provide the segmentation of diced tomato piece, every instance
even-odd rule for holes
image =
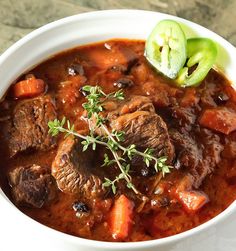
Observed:
[[[122,195],[116,200],[111,212],[110,222],[111,224],[111,229],[112,235],[114,239],[123,240],[128,236],[132,221],[134,205],[132,201],[128,199],[125,195]]]
[[[227,134],[231,133],[232,131],[236,130],[236,112],[223,108],[214,108],[212,109],[208,109],[204,111],[199,121],[200,125],[201,125],[210,129],[215,130],[222,133]]]
[[[103,48],[99,48],[95,50],[91,50],[91,52],[88,51],[87,56],[88,54],[88,58],[93,65],[101,69],[106,69],[119,65],[128,66],[129,62],[130,62],[134,61],[137,57],[137,55],[130,49],[126,47],[120,48],[118,48],[114,46],[114,48],[109,49]]]
[[[198,210],[209,201],[208,196],[202,192],[196,191],[182,191],[177,193],[178,200],[179,200],[186,210],[187,211],[191,213],[191,212],[195,212]]]
[[[76,75],[77,76],[72,76],[66,81],[60,83],[58,90],[58,97],[61,103],[62,102],[64,105],[64,109],[66,106],[66,110],[69,110],[71,106],[72,105],[76,103],[77,99],[80,95],[80,89],[84,84],[86,82],[86,78],[84,76]]]
[[[30,79],[23,80],[17,83],[13,86],[13,94],[15,98],[29,98],[37,96],[45,92],[45,84],[43,80],[42,79],[28,78]]]

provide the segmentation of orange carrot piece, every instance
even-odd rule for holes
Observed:
[[[191,213],[191,212],[195,212],[198,210],[209,201],[207,195],[202,192],[196,191],[182,191],[177,194],[179,200],[186,210],[187,211]]]
[[[116,200],[111,212],[111,219],[110,217],[111,223],[111,227],[112,237],[115,239],[123,240],[128,236],[132,221],[133,211],[134,206],[133,202],[128,199],[125,195],[122,195]]]
[[[210,129],[212,129],[225,134],[228,134],[235,130],[236,130],[236,112],[225,109],[220,108],[214,108],[212,109],[208,109],[204,111],[199,121],[200,125],[201,125]]]
[[[44,81],[40,79],[30,78],[29,79],[23,80],[17,83],[13,86],[13,94],[15,98],[28,98],[37,96],[41,94],[45,91],[45,85]]]

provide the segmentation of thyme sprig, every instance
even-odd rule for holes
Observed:
[[[136,155],[140,155],[148,168],[152,162],[156,172],[162,172],[163,176],[170,171],[171,166],[166,165],[167,157],[165,156],[157,158],[153,155],[154,149],[147,148],[144,152],[139,151],[134,144],[125,147],[121,144],[125,139],[125,132],[112,130],[111,133],[106,125],[107,119],[102,116],[101,113],[104,109],[104,102],[109,99],[122,100],[125,98],[122,90],[121,90],[107,94],[103,92],[100,86],[91,86],[87,85],[82,88],[87,94],[86,98],[87,102],[82,105],[87,112],[88,125],[92,125],[91,120],[95,117],[96,123],[94,127],[89,126],[90,130],[90,134],[85,136],[75,131],[74,125],[71,125],[70,121],[63,118],[61,121],[57,119],[48,123],[49,128],[49,132],[53,137],[60,133],[65,133],[65,137],[72,135],[82,139],[83,151],[86,151],[90,145],[94,151],[96,148],[97,144],[102,145],[108,149],[114,158],[109,159],[108,155],[104,153],[104,162],[102,166],[108,166],[116,164],[120,170],[120,174],[113,180],[106,178],[103,184],[104,187],[111,187],[114,194],[116,193],[117,188],[116,184],[122,180],[125,180],[126,186],[137,194],[140,194],[132,182],[132,178],[130,174],[130,165],[127,161],[127,159],[131,160]],[[98,128],[102,130],[105,136],[96,135],[95,132]]]

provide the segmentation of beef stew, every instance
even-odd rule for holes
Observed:
[[[21,211],[44,225],[72,235],[90,239],[108,241],[142,241],[167,237],[193,228],[211,219],[227,208],[236,199],[236,133],[235,129],[236,108],[235,91],[225,76],[213,68],[198,87],[181,88],[176,86],[173,81],[156,72],[150,65],[144,56],[144,41],[128,40],[112,40],[104,42],[83,46],[63,52],[42,63],[30,71],[34,78],[43,81],[46,86],[39,95],[33,96],[27,94],[16,98],[13,91],[14,83],[0,105],[0,154],[2,160],[0,166],[0,179],[2,189]],[[87,92],[82,88],[87,85],[100,86],[105,94],[123,90],[125,100],[106,100],[104,115],[108,120],[108,128],[126,133],[122,144],[125,148],[133,144],[142,152],[149,148],[154,150],[153,154],[158,158],[166,156],[166,163],[170,168],[170,172],[163,177],[161,172],[156,172],[152,165],[145,165],[139,155],[130,160],[130,174],[133,184],[141,194],[136,194],[121,181],[117,185],[115,193],[107,186],[102,185],[105,179],[114,180],[119,174],[116,165],[103,166],[103,157],[110,154],[105,147],[97,146],[94,151],[91,147],[83,152],[80,140],[70,135],[66,139],[62,133],[54,137],[48,133],[48,121],[61,120],[65,117],[74,125],[74,131],[82,135],[88,135],[90,127],[82,104],[86,102]],[[17,83],[27,80],[28,72],[18,79]],[[96,130],[95,134],[101,138],[104,134],[104,130]],[[117,221],[125,221],[125,225],[116,225]]]

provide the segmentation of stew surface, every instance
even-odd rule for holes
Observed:
[[[179,88],[170,80],[155,71],[144,57],[144,41],[124,40],[112,40],[104,42],[88,45],[69,50],[55,56],[42,63],[16,81],[18,83],[26,79],[43,80],[47,88],[35,88],[34,97],[30,97],[26,91],[21,98],[16,99],[14,95],[22,95],[22,89],[13,91],[15,84],[11,87],[0,105],[0,171],[1,187],[21,211],[44,225],[72,235],[96,240],[115,241],[141,241],[166,237],[191,229],[211,219],[227,208],[236,199],[236,94],[226,77],[217,71],[212,69],[198,88]],[[135,185],[145,197],[145,201],[134,193],[121,181],[115,194],[109,189],[102,186],[105,176],[113,180],[118,173],[116,165],[106,167],[102,166],[105,147],[99,147],[95,150],[81,151],[81,145],[72,137],[64,138],[63,134],[53,137],[49,135],[47,123],[57,117],[60,121],[64,116],[74,125],[76,131],[86,135],[88,128],[82,105],[86,100],[86,94],[81,88],[86,85],[100,86],[106,94],[123,89],[126,100],[107,102],[106,111],[110,118],[111,128],[121,128],[126,131],[127,143],[134,144],[141,149],[148,147],[154,148],[158,157],[166,156],[168,164],[174,167],[163,177],[151,167],[144,166],[139,159],[132,160],[130,174]],[[128,224],[124,225],[121,232],[114,233],[114,213],[117,201],[121,199],[127,210]],[[37,92],[42,89],[43,93]]]

